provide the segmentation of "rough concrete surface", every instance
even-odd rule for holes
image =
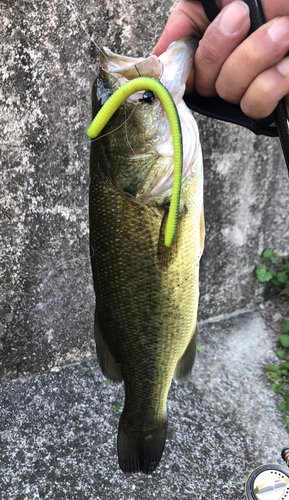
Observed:
[[[104,0],[97,2],[92,0],[73,3],[68,0],[6,0],[0,3],[0,17],[1,61],[1,119],[0,139],[1,183],[0,218],[1,227],[0,326],[0,372],[3,380],[46,370],[55,365],[71,363],[94,355],[93,324],[94,297],[89,258],[88,218],[89,152],[90,141],[86,135],[91,116],[91,87],[97,73],[98,51],[77,20],[75,8],[89,32],[99,44],[107,44],[112,50],[139,55],[153,48],[153,34],[156,40],[155,26],[161,26],[161,19],[165,20],[164,6],[158,6],[158,2],[150,0],[144,6],[140,3],[127,1],[113,2]]]
[[[173,2],[122,0],[0,0],[1,76],[1,119],[0,138],[1,184],[0,213],[1,233],[0,372],[3,383],[0,387],[0,498],[4,500],[65,499],[125,499],[244,500],[244,482],[251,469],[263,462],[276,460],[287,438],[275,396],[261,364],[274,361],[271,338],[258,314],[249,313],[214,323],[201,323],[199,343],[203,349],[198,356],[193,374],[187,382],[171,388],[168,401],[169,423],[167,443],[160,466],[152,476],[126,476],[118,469],[116,451],[117,430],[120,413],[114,410],[115,403],[123,402],[123,385],[106,385],[97,364],[92,333],[94,299],[89,259],[88,223],[89,143],[85,133],[90,121],[90,89],[97,72],[98,51],[85,32],[83,26],[97,43],[106,45],[116,52],[138,56],[149,54],[161,32]],[[278,140],[262,138],[235,126],[197,117],[204,151],[205,182],[206,246],[201,269],[200,320],[255,306],[265,292],[254,277],[253,271],[264,248],[270,247],[280,254],[288,253],[288,185],[285,167]],[[76,10],[83,24],[77,20]]]
[[[162,30],[173,2],[168,0],[161,3],[155,0],[139,1],[85,0],[0,0],[1,57],[4,62],[1,68],[2,83],[1,88],[1,202],[0,206],[1,240],[0,371],[2,380],[6,381],[89,358],[95,354],[92,330],[94,300],[89,259],[88,220],[88,186],[89,142],[85,133],[90,121],[91,106],[90,89],[97,72],[98,50],[85,33],[84,27],[98,44],[105,44],[117,52],[139,56],[149,54]],[[244,308],[252,308],[262,297],[263,287],[258,284],[253,272],[263,248],[270,247],[281,254],[288,253],[288,185],[285,167],[278,139],[259,138],[244,129],[199,117],[200,132],[204,153],[205,180],[206,246],[201,269],[201,291],[199,316],[202,320]]]
[[[114,409],[115,403],[123,402],[123,387],[113,384],[106,386],[97,364],[92,333],[94,298],[89,259],[88,223],[89,141],[85,134],[91,114],[90,89],[97,72],[98,51],[85,32],[84,27],[97,43],[106,45],[116,52],[138,56],[149,54],[162,30],[173,2],[114,0],[0,0],[1,78],[1,111],[0,146],[1,175],[0,220],[1,226],[0,299],[0,375],[3,383],[0,387],[0,498],[4,500],[65,499],[137,499],[232,500],[244,499],[244,481],[252,468],[263,462],[276,460],[288,437],[278,409],[278,401],[262,368],[262,362],[274,362],[271,338],[258,314],[249,313],[214,323],[201,323],[199,344],[204,348],[198,356],[192,377],[185,383],[171,388],[168,401],[169,423],[167,443],[160,466],[150,478],[140,475],[126,477],[117,467],[116,439],[119,414]],[[278,139],[262,138],[235,126],[197,117],[204,153],[205,181],[206,247],[201,268],[200,320],[255,306],[262,298],[265,289],[257,283],[253,272],[263,248],[269,247],[281,254],[288,254],[288,181]]]
[[[247,313],[214,323],[205,323],[200,326],[199,340],[202,350],[198,355],[193,373],[187,381],[179,385],[173,383],[168,398],[169,425],[166,446],[159,468],[149,477],[142,474],[124,475],[118,468],[116,450],[116,437],[120,413],[114,410],[115,403],[123,403],[123,386],[115,384],[106,385],[94,358],[60,370],[2,384],[1,388],[0,419],[1,442],[0,447],[0,494],[2,500],[74,499],[91,500],[147,500],[154,498],[161,500],[245,500],[244,487],[246,476],[259,464],[278,461],[281,448],[288,443],[288,436],[278,408],[278,397],[274,393],[262,365],[275,361],[271,332],[266,330],[259,313]]]

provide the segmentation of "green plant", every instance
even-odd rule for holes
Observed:
[[[286,424],[287,431],[289,432],[289,320],[285,320],[281,322],[281,329],[283,334],[277,343],[279,347],[277,354],[281,361],[280,366],[274,365],[267,365],[267,374],[271,380],[276,380],[273,384],[273,390],[284,398],[280,405],[280,409],[284,414],[281,418],[288,420]],[[267,249],[263,252],[262,256],[265,261],[268,260],[274,263],[274,269],[268,269],[266,265],[262,264],[257,268],[256,273],[258,279],[262,282],[270,281],[273,285],[277,286],[280,291],[280,295],[289,295],[289,263],[287,257],[280,257],[269,249]]]
[[[278,341],[278,345],[281,349],[276,352],[278,356],[282,361],[280,366],[274,365],[267,365],[267,372],[270,378],[274,380],[273,387],[274,391],[279,395],[283,396],[283,400],[280,405],[280,409],[284,414],[281,418],[289,420],[289,353],[289,320],[285,320],[281,322],[281,329],[284,333]],[[288,421],[286,425],[287,430],[289,433],[289,421]]]
[[[262,255],[264,260],[269,260],[276,263],[276,270],[268,269],[266,265],[262,264],[257,268],[256,273],[259,280],[263,282],[270,281],[271,283],[279,288],[281,293],[289,295],[289,263],[287,257],[280,257],[275,253],[273,253],[270,249],[266,249]]]

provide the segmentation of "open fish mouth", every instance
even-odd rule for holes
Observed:
[[[162,76],[163,69],[161,61],[156,56],[152,55],[146,58],[134,58],[126,56],[122,56],[114,53],[106,47],[102,47],[100,55],[100,59],[101,67],[112,75],[119,79],[120,84],[126,83],[126,81],[131,80],[140,76],[149,77],[158,79]],[[121,79],[124,79],[123,83]]]
[[[187,37],[176,42],[172,43],[164,53],[158,57],[151,55],[146,58],[136,58],[123,56],[113,53],[107,47],[102,48],[100,55],[100,65],[102,70],[113,83],[114,89],[123,85],[129,80],[143,76],[159,79],[172,95],[178,110],[181,125],[183,141],[183,168],[182,181],[199,172],[200,152],[198,127],[190,111],[185,104],[182,98],[185,92],[186,82],[192,67],[194,55],[197,45],[197,41]],[[159,166],[161,163],[163,167],[159,168],[157,175],[149,173],[145,175],[146,180],[140,188],[134,189],[133,193],[128,193],[119,186],[122,192],[140,204],[147,204],[153,199],[157,199],[160,203],[171,196],[174,174],[174,153],[172,135],[168,119],[159,100],[155,99],[152,106],[160,111],[159,115],[157,140],[148,145],[147,150],[132,147],[127,154],[134,163],[146,155],[157,153]],[[143,92],[136,92],[126,100],[127,104],[133,106],[139,106],[143,96]],[[129,128],[129,122],[125,125]]]

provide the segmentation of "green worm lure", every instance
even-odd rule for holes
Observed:
[[[180,196],[182,177],[183,154],[181,126],[177,109],[173,99],[166,87],[157,80],[147,77],[139,77],[128,82],[114,92],[101,108],[88,129],[87,133],[90,138],[96,138],[122,103],[131,95],[142,90],[149,90],[155,93],[162,103],[167,114],[170,124],[172,133],[174,152],[174,176],[172,194],[168,217],[165,232],[165,245],[170,248],[173,244],[176,236],[178,221]]]

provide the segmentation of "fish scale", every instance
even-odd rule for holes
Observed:
[[[124,151],[123,156],[116,150],[117,136],[117,132],[111,135],[114,147],[110,148],[110,136],[92,143],[90,167],[90,239],[93,250],[92,263],[96,300],[95,334],[97,353],[103,373],[107,378],[117,381],[124,380],[125,392],[125,402],[119,425],[118,442],[119,465],[124,472],[142,472],[151,473],[159,463],[165,443],[167,424],[166,400],[172,379],[181,380],[190,372],[195,357],[199,261],[202,250],[203,228],[202,162],[200,154],[192,173],[183,181],[180,202],[180,213],[176,240],[171,248],[167,248],[164,241],[169,202],[169,195],[152,199],[145,204],[139,202],[132,196],[128,195],[116,184],[113,173],[114,165],[119,169],[119,163],[131,162],[122,143],[120,150]],[[145,117],[151,111],[147,104],[134,113],[133,130],[127,122],[127,134],[133,139],[138,120],[142,119],[140,130],[143,130]],[[152,165],[151,157],[146,165],[142,155],[138,170],[145,177]],[[123,118],[119,111],[115,119],[104,129],[104,133],[115,127]],[[130,113],[135,104],[131,103],[127,105],[126,116]],[[102,71],[101,76],[108,85],[110,77],[105,81],[106,75]],[[94,98],[94,116],[98,105]],[[156,159],[161,168],[160,157],[157,153]],[[126,174],[129,184],[130,176],[129,167]],[[137,136],[136,140],[141,143],[141,136]],[[167,166],[167,157],[163,164]]]
[[[163,218],[148,207],[141,207],[126,199],[115,188],[104,183],[100,174],[91,176],[91,219],[92,223],[91,240],[94,251],[93,263],[96,269],[98,288],[96,292],[100,321],[105,325],[103,333],[112,352],[122,367],[122,372],[125,383],[125,403],[124,414],[128,414],[131,427],[136,433],[140,428],[143,434],[150,435],[157,422],[166,418],[166,401],[168,392],[177,363],[192,338],[196,324],[198,292],[198,281],[199,243],[200,221],[190,214],[191,203],[187,200],[188,207],[184,221],[178,229],[177,250],[167,264],[165,257],[171,251],[163,246],[163,254],[159,263],[158,250],[161,226]],[[186,198],[187,193],[193,199],[194,181],[182,195],[182,203]]]

